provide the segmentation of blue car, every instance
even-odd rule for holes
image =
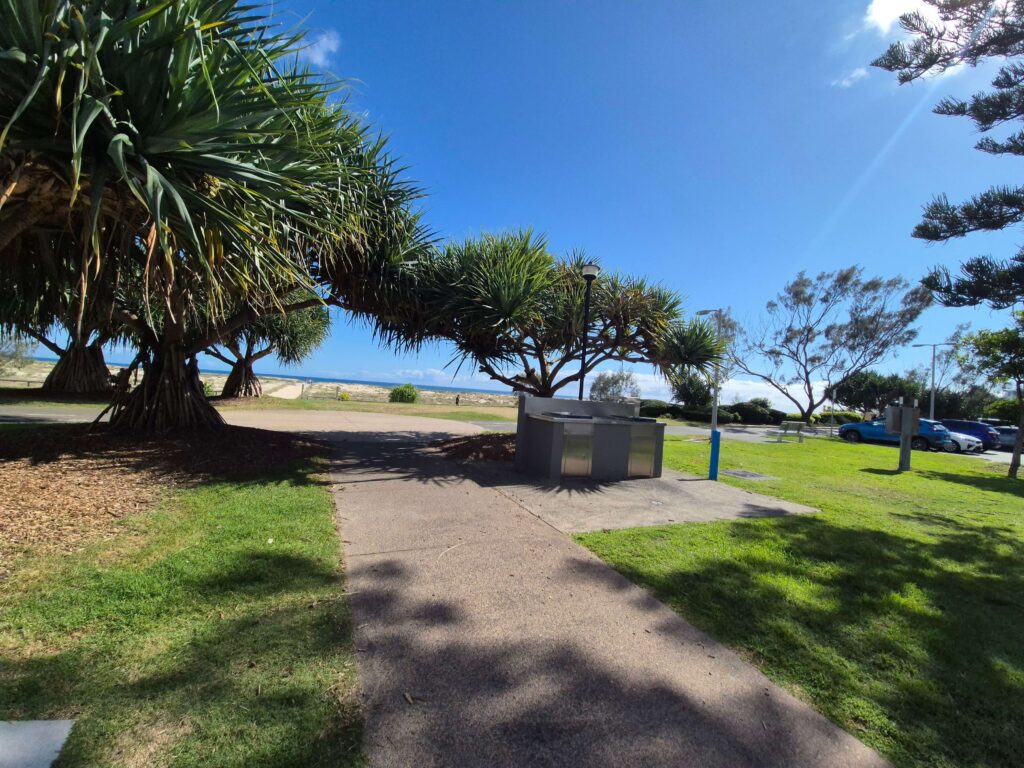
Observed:
[[[900,435],[886,432],[884,419],[858,423],[850,423],[841,426],[838,433],[840,437],[852,443],[867,442],[889,443],[898,445],[900,441]],[[912,448],[916,450],[946,450],[952,443],[949,435],[949,431],[941,422],[925,419],[920,419],[920,430],[912,439]]]
[[[985,450],[992,450],[1000,447],[1000,439],[999,434],[993,426],[977,421],[953,419],[941,419],[942,423],[951,431],[970,435],[982,441]]]

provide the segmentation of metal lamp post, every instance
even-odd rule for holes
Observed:
[[[720,449],[720,433],[718,429],[718,411],[720,395],[720,363],[716,361],[714,376],[714,396],[712,412],[711,435],[711,452],[709,470],[709,479],[717,481]],[[696,315],[701,316],[714,315],[715,319],[716,331],[721,333],[723,308],[699,310]]]
[[[600,267],[594,263],[585,263],[581,270],[586,283],[584,315],[584,324],[581,345],[581,367],[578,400],[584,400],[584,385],[586,370],[586,358],[590,321],[590,308],[593,282],[600,273]]]
[[[936,351],[938,346],[955,346],[953,343],[945,342],[946,343],[926,344],[927,343],[914,344],[911,346],[916,348],[931,347],[932,351],[931,368],[931,386],[930,397],[929,420],[935,420],[935,406],[936,386],[935,382],[936,368]]]

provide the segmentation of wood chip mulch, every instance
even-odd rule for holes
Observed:
[[[257,479],[303,456],[322,455],[323,446],[282,433],[234,427],[208,432],[147,437],[111,433],[101,429],[89,433],[82,425],[41,427],[0,431],[0,581],[9,574],[13,560],[27,550],[42,553],[74,551],[90,541],[115,535],[122,517],[147,511],[165,490],[223,480]]]
[[[513,461],[515,454],[515,434],[482,434],[439,441],[434,444],[447,458],[458,461]]]

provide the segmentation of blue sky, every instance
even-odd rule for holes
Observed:
[[[682,292],[689,310],[727,305],[739,320],[753,320],[779,289],[801,269],[814,272],[860,263],[867,272],[916,280],[931,264],[955,264],[980,252],[1009,256],[1021,239],[1016,232],[975,235],[955,243],[929,246],[908,236],[928,199],[943,191],[955,201],[995,183],[1016,183],[1014,163],[974,151],[975,132],[967,120],[934,116],[929,109],[944,94],[969,94],[986,85],[989,71],[966,71],[899,88],[891,75],[867,66],[900,33],[894,19],[915,0],[858,0],[750,2],[506,2],[289,0],[273,7],[281,22],[311,30],[310,60],[351,82],[350,106],[390,137],[390,145],[426,192],[426,219],[439,236],[457,238],[487,230],[529,227],[546,234],[556,252],[581,247],[609,268],[645,274]],[[449,346],[402,356],[378,348],[366,329],[340,321],[324,347],[297,370],[263,361],[264,372],[469,385],[466,368],[453,382]],[[992,328],[1003,321],[988,310],[931,309],[921,321],[921,341],[942,341],[959,321]],[[906,350],[884,367],[899,370],[925,361],[925,350]],[[761,393],[761,388],[732,382],[724,398]],[[659,394],[660,386],[649,369],[639,369],[647,395]]]

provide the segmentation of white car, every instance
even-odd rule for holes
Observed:
[[[947,448],[948,451],[958,453],[980,453],[984,451],[984,445],[980,439],[967,434],[954,432],[950,431],[949,435],[951,442]]]

